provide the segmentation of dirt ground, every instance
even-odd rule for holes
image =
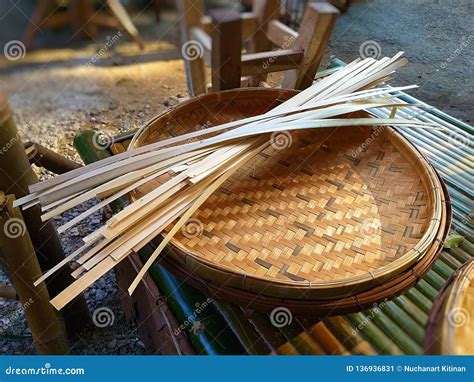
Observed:
[[[187,96],[184,67],[178,44],[179,38],[178,13],[166,10],[158,24],[152,11],[148,10],[132,17],[147,43],[142,53],[125,34],[119,35],[113,30],[104,31],[93,41],[81,41],[73,37],[69,29],[41,31],[35,43],[35,49],[29,50],[23,60],[11,61],[0,58],[0,89],[9,95],[19,129],[23,139],[38,142],[75,160],[80,160],[72,145],[73,138],[79,130],[90,128],[115,134],[137,128],[153,116],[178,103],[181,98]],[[349,11],[339,17],[322,65],[328,65],[332,56],[348,61],[357,58],[367,44],[375,48],[377,54],[391,55],[400,50],[405,51],[410,63],[396,77],[396,84],[418,84],[420,88],[410,93],[469,124],[472,117],[472,70],[474,35],[472,19],[474,3],[470,0],[371,0],[354,2]],[[134,323],[127,322],[120,311],[116,284],[113,272],[86,293],[91,310],[104,306],[112,309],[116,318],[114,326],[105,329],[91,326],[74,341],[72,351],[76,354],[142,354],[147,353],[138,337]],[[17,304],[0,300],[0,353],[33,353],[30,334]],[[7,0],[0,2],[0,46],[4,47],[9,41],[19,39],[35,2]],[[94,215],[93,221],[77,228],[61,238],[66,254],[78,247],[80,239],[100,224],[100,215]],[[117,42],[96,60],[96,55],[110,39]],[[51,176],[43,170],[36,169],[41,176]],[[5,275],[0,273],[0,282],[5,282]]]

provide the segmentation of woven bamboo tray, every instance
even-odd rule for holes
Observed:
[[[431,253],[436,253],[438,247],[435,243],[445,229],[440,229],[446,222],[443,206],[444,194],[439,178],[423,156],[401,135],[392,128],[359,127],[294,132],[275,139],[275,143],[234,176],[194,214],[193,224],[198,233],[182,231],[170,244],[173,259],[191,275],[220,285],[263,296],[289,299],[334,299],[353,295],[388,282]],[[186,102],[154,119],[138,132],[129,147],[136,147],[194,130],[265,112],[294,95],[296,91],[268,89],[240,89],[205,95]],[[131,197],[136,198],[156,187],[157,183],[150,182]]]
[[[425,352],[431,354],[458,355],[474,355],[474,259],[471,259],[453,275],[443,289],[435,302],[428,322],[425,343]]]
[[[182,280],[202,291],[205,295],[239,304],[243,308],[269,313],[276,307],[283,306],[291,310],[292,314],[306,318],[313,317],[320,319],[329,316],[339,315],[362,311],[374,307],[378,304],[401,294],[417,283],[432,267],[438,258],[443,248],[445,239],[449,232],[451,221],[451,206],[448,193],[443,182],[443,189],[447,198],[443,204],[443,223],[430,249],[422,259],[389,281],[371,288],[360,293],[340,298],[328,299],[294,299],[270,297],[262,294],[257,296],[253,293],[239,289],[221,285],[201,278],[187,270],[175,255],[168,253],[160,260],[164,266],[175,274]]]

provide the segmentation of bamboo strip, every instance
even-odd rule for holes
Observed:
[[[230,127],[249,123],[251,119],[243,120],[222,125],[214,128],[206,129],[200,132],[188,134],[178,137],[173,138],[131,151],[108,158],[102,161],[84,167],[59,176],[41,184],[35,185],[29,190],[32,192],[40,191],[63,182],[67,184],[67,180],[81,179],[84,175],[96,169],[99,171],[100,167],[124,159],[126,162],[131,156],[139,154],[145,154],[149,151],[201,135],[221,130]],[[350,64],[347,67],[300,93],[301,97],[288,101],[287,105],[273,109],[270,113],[254,118],[254,120],[261,119],[277,114],[281,108],[287,108],[301,99],[305,97],[308,90],[316,93],[326,79],[330,85],[337,77],[341,77],[346,80],[345,76],[352,71]],[[394,70],[395,67],[399,67],[405,64],[404,60],[396,62],[402,53],[399,53],[390,60],[384,59],[379,62],[371,59],[368,59],[355,64],[354,66],[361,65],[363,68],[372,66],[372,70],[368,73],[373,73],[377,67],[383,68],[383,73]],[[370,83],[377,75],[377,73],[371,75],[369,80],[358,82],[359,86],[364,86]],[[352,88],[357,89],[356,85],[351,82]],[[388,61],[390,65],[385,65],[384,61]],[[88,166],[89,171],[85,170]]]
[[[129,293],[132,294],[143,276],[156,259],[161,252],[174,235],[189,218],[199,207],[203,203],[207,200],[207,198],[239,168],[250,160],[254,156],[261,152],[264,148],[269,146],[270,142],[265,142],[256,149],[236,160],[233,167],[230,167],[227,172],[214,182],[193,204],[180,219],[169,233],[165,237],[158,247],[146,262],[129,288]]]

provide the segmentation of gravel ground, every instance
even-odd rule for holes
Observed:
[[[71,342],[71,354],[146,354],[144,344],[139,340],[135,325],[124,317],[123,312],[119,309],[120,305],[118,290],[114,272],[110,272],[87,290],[85,294],[93,319],[82,332],[77,334]],[[3,354],[36,354],[31,341],[31,334],[24,318],[24,313],[20,302],[13,302],[0,299],[2,315],[0,319],[0,348]],[[101,226],[102,215],[98,212],[93,214],[87,224],[79,225],[71,229],[68,233],[61,236],[61,242],[66,254],[70,253],[76,248],[80,246],[82,237],[90,233]],[[59,225],[64,223],[77,214],[91,207],[94,203],[87,203],[55,220],[55,224]],[[0,273],[0,283],[7,282],[6,274]]]
[[[92,63],[94,56],[116,32],[105,31],[92,42],[70,41],[70,31],[65,30],[41,32],[35,46],[40,50],[30,51],[22,61],[11,62],[0,59],[0,88],[8,92],[22,139],[35,141],[80,162],[77,152],[72,147],[73,136],[82,129],[90,128],[110,134],[115,134],[136,128],[152,116],[175,104],[186,95],[184,66],[174,42],[178,41],[177,13],[164,13],[161,23],[157,24],[152,12],[145,12],[134,19],[146,42],[146,49],[141,53],[126,36],[119,36],[118,43]],[[471,121],[470,108],[472,97],[473,24],[470,20],[473,4],[470,0],[453,0],[445,2],[434,0],[357,1],[338,20],[322,65],[329,63],[332,54],[348,62],[358,56],[362,45],[367,41],[385,56],[404,49],[411,63],[397,74],[396,82],[401,84],[418,83],[421,88],[411,94],[467,122]],[[71,341],[71,354],[146,354],[143,343],[138,339],[136,324],[127,320],[121,311],[115,274],[111,272],[86,291],[86,298],[91,312],[113,312],[107,326],[91,324]],[[20,303],[0,299],[0,352],[6,354],[35,354]],[[31,14],[33,2],[22,2],[19,8],[6,1],[0,3],[0,15],[9,15],[0,20],[0,45],[19,37],[19,32],[26,23],[25,14]],[[87,223],[79,224],[60,238],[66,254],[78,247],[81,239],[101,224],[101,216],[98,212]],[[58,224],[85,209],[86,205],[56,220]],[[42,178],[52,176],[41,169],[35,169]],[[0,271],[0,283],[8,282],[5,275]],[[62,49],[67,42],[70,49]]]

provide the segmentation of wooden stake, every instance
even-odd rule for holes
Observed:
[[[204,0],[177,0],[177,7],[179,12],[182,16],[184,18],[180,25],[182,40],[182,50],[186,51],[186,46],[190,46],[192,40],[191,37],[190,29],[201,25],[201,18],[203,17],[204,7]],[[192,55],[192,57],[184,57],[186,71],[190,74],[187,75],[188,85],[188,91],[191,96],[195,96],[206,93],[206,81],[204,61],[201,57]]]
[[[282,86],[284,88],[304,89],[312,84],[315,75],[320,64],[339,11],[333,6],[328,3],[309,3],[306,7],[303,19],[300,26],[298,37],[295,42],[291,47],[293,49],[302,49],[306,52],[298,70],[290,71],[286,73]]]
[[[280,0],[253,0],[252,9],[252,13],[255,15],[257,26],[255,33],[251,36],[250,43],[250,51],[253,53],[272,51],[272,43],[268,37],[268,24],[274,20],[278,19],[280,11]],[[266,74],[259,74],[252,77],[250,81],[250,86],[259,86],[262,81],[266,81]],[[289,48],[287,47],[283,49]]]
[[[225,10],[216,10],[211,12],[213,29],[212,36],[212,91],[218,91],[240,87],[241,69],[241,31],[240,14],[236,12]]]

